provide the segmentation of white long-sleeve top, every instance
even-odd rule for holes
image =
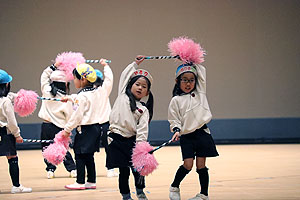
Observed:
[[[104,74],[107,78],[106,84],[111,86],[107,86],[95,88],[85,88],[81,90],[78,94],[73,94],[70,96],[73,102],[73,112],[70,118],[64,127],[65,132],[70,132],[78,126],[83,125],[88,125],[95,124],[99,123],[99,119],[105,120],[105,117],[102,111],[105,105],[100,101],[103,100],[104,96],[111,92],[112,84],[108,82],[112,81],[112,72],[109,66],[107,64],[105,67]],[[108,99],[107,97],[104,98]]]
[[[39,117],[44,120],[50,122],[54,124],[58,127],[63,128],[69,119],[73,111],[71,102],[61,102],[57,101],[43,100],[41,106],[40,110],[38,114]],[[42,96],[48,98],[53,98],[53,95],[50,93],[51,89],[50,82],[51,84],[50,76],[53,71],[50,67],[48,67],[42,72],[40,83],[41,81],[41,86]],[[56,93],[58,94],[54,97],[57,98],[61,98],[67,96],[59,92]]]
[[[197,78],[196,89],[191,93],[173,97],[170,102],[168,112],[168,120],[170,124],[170,129],[173,133],[173,128],[177,127],[181,130],[179,135],[187,134],[192,132],[199,128],[200,128],[211,120],[212,116],[207,99],[206,94],[206,69],[200,65],[196,65],[197,74]]]
[[[98,102],[100,104],[100,109],[98,112],[102,113],[99,119],[99,124],[102,124],[109,121],[109,117],[111,110],[111,106],[109,98],[109,96],[112,90],[113,84],[113,73],[109,65],[105,65],[104,68],[104,80],[102,86],[98,87],[98,89],[101,94],[99,99]]]
[[[143,141],[147,141],[148,135],[149,112],[147,108],[142,105],[140,101],[136,101],[137,110],[133,113],[130,108],[130,102],[128,97],[125,92],[126,87],[131,77],[131,76],[138,66],[134,61],[126,67],[122,73],[120,79],[119,83],[118,96],[115,102],[111,112],[109,120],[110,124],[110,131],[121,135],[124,137],[128,138],[132,136],[136,135],[136,141],[138,142]]]
[[[7,129],[8,134],[13,134],[15,138],[20,136],[20,130],[17,123],[14,111],[14,109],[11,98],[9,97],[3,97],[1,98],[0,99],[0,127],[6,127]]]

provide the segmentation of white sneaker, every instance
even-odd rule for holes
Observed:
[[[89,182],[85,183],[85,189],[96,189],[96,183],[92,183]]]
[[[78,184],[77,182],[73,183],[75,184],[65,185],[65,188],[72,190],[82,190],[86,189],[85,186],[85,184]]]
[[[52,171],[47,171],[47,178],[49,179],[53,179],[55,176],[54,172]]]
[[[19,187],[13,186],[11,190],[11,193],[14,193],[12,194],[17,193],[28,193],[32,192],[32,188],[27,188],[21,185]]]
[[[202,194],[198,193],[195,197],[188,199],[191,200],[209,200],[209,197],[204,195],[205,194]]]
[[[70,177],[72,178],[76,178],[77,176],[77,170],[72,170],[70,173]]]
[[[169,190],[170,191],[169,196],[170,200],[181,200],[180,193],[180,189],[176,187],[172,187],[172,185]]]
[[[118,175],[119,174],[115,173],[114,169],[110,169],[108,170],[107,171],[107,176],[108,178],[117,177]]]

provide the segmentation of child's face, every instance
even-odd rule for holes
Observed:
[[[73,79],[75,87],[76,88],[78,89],[81,88],[81,84],[79,79],[76,78],[76,76],[74,76],[74,81]]]
[[[144,77],[140,77],[132,86],[131,88],[131,92],[137,100],[139,100],[148,95],[148,85],[146,79]]]
[[[187,72],[183,74],[182,75],[180,81],[180,89],[185,93],[189,93],[194,89],[196,81],[195,83],[195,75],[191,72]]]
[[[82,88],[83,88],[88,85],[89,81],[88,83],[87,79],[83,78],[79,79],[76,78],[76,76],[74,76],[74,84],[77,89]]]

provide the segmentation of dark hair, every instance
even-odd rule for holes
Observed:
[[[10,83],[6,84],[8,83],[2,83],[4,84],[0,84],[0,97],[6,97],[10,91]]]
[[[99,77],[97,77],[96,81],[94,83],[95,86],[98,87],[102,86],[103,82],[103,81],[104,80]]]
[[[182,91],[180,87],[181,82],[181,78],[184,73],[188,73],[186,72],[185,72],[181,74],[176,78],[176,83],[173,89],[172,95],[173,97],[175,96],[179,96],[183,94],[184,94],[186,93]],[[195,90],[197,82],[194,83],[196,83],[194,87],[191,92]],[[197,78],[195,74],[193,73],[195,77],[195,79]]]
[[[56,93],[59,92],[65,95],[68,94],[69,94],[70,90],[70,83],[68,82],[60,82],[54,81],[49,85],[51,86],[51,90],[50,92],[54,97],[58,94]]]
[[[77,71],[75,67],[72,72],[72,73],[77,79],[81,80],[82,77],[81,76]]]
[[[151,86],[151,84],[149,80],[145,76],[139,75],[132,78],[127,85],[125,93],[126,93],[129,98],[131,111],[133,112],[137,109],[136,106],[136,99],[132,93],[131,90],[132,85],[141,77],[144,77],[146,79],[148,87],[149,96],[147,101],[146,104],[144,104],[147,108],[149,112],[149,122],[150,122],[153,116],[153,112],[154,100],[153,96],[150,90]]]
[[[76,67],[72,72],[72,73],[77,79],[81,80],[82,78],[82,77],[78,72],[76,69]],[[88,83],[87,87],[92,87],[93,86],[93,82],[92,84],[89,80]]]

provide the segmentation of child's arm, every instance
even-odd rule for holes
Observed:
[[[129,81],[131,77],[131,76],[137,68],[140,63],[144,61],[145,56],[137,56],[134,62],[128,65],[123,71],[120,77],[119,86],[118,94],[123,93],[124,93],[126,88],[127,84]]]
[[[70,118],[65,126],[64,131],[68,133],[70,133],[73,129],[79,125],[82,120],[85,110],[90,106],[85,102],[87,102],[86,97],[81,95],[82,96],[78,95],[78,98],[75,99],[73,104],[73,108],[75,109]]]
[[[138,142],[147,141],[148,137],[149,125],[149,112],[146,108],[143,112],[143,113],[139,119],[139,121],[137,125],[137,129],[136,142]],[[135,112],[140,112],[136,110]]]
[[[20,130],[17,123],[14,111],[14,108],[10,100],[8,98],[4,103],[4,111],[6,115],[7,123],[7,127],[9,131],[13,134],[15,138],[17,138],[21,136],[20,134]]]
[[[102,87],[107,91],[108,95],[111,93],[113,85],[113,73],[109,65],[107,64],[106,59],[100,59],[100,63],[104,66],[104,71],[103,69],[104,75],[104,79]]]
[[[196,89],[197,91],[202,93],[206,93],[206,71],[205,67],[204,67],[201,65],[197,64],[196,66],[197,74],[197,82]]]
[[[172,138],[173,142],[174,140],[176,141],[178,140],[180,135],[181,125],[179,109],[179,105],[177,105],[177,101],[173,98],[170,103],[168,111],[168,120],[170,124],[170,129],[174,134]]]
[[[43,72],[40,79],[41,85],[41,89],[42,93],[43,93],[49,90],[50,92],[49,86],[50,88],[50,76],[52,72],[56,69],[56,68],[54,64],[52,65],[47,67]]]

